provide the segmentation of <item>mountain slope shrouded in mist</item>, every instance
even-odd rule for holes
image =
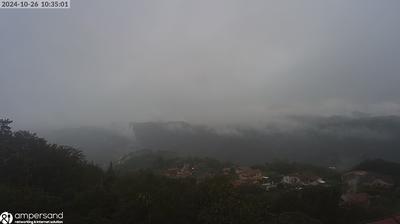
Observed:
[[[147,148],[159,150],[170,150],[191,155],[204,155],[226,160],[231,160],[244,163],[254,163],[279,159],[348,167],[363,159],[374,158],[383,158],[391,160],[400,161],[400,117],[394,116],[371,116],[351,117],[336,116],[332,117],[292,117],[288,119],[291,123],[290,127],[278,125],[268,125],[263,128],[237,127],[220,129],[197,125],[193,125],[183,122],[159,122],[131,123],[139,145],[143,148]]]
[[[341,167],[349,167],[362,160],[366,159],[381,158],[394,161],[400,161],[400,116],[363,116],[348,117],[343,116],[321,117],[288,117],[279,122],[269,123],[263,126],[226,126],[212,127],[204,125],[196,125],[184,122],[140,122],[132,123],[130,133],[122,133],[111,128],[89,127],[69,128],[47,131],[41,133],[52,142],[59,144],[70,145],[80,149],[84,152],[88,159],[104,166],[113,161],[117,161],[125,155],[139,149],[166,150],[183,155],[206,156],[226,161],[232,161],[247,164],[262,163],[266,161],[281,160],[295,161]]]

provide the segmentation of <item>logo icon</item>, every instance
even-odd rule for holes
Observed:
[[[12,214],[7,212],[3,212],[0,216],[0,223],[3,224],[11,224],[13,220],[13,218]]]

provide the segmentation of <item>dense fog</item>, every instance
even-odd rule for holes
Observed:
[[[267,1],[206,0],[202,1],[119,1],[111,5],[110,1],[99,0],[95,3],[88,1],[74,1],[70,10],[48,11],[40,12],[36,11],[4,10],[0,15],[0,94],[1,116],[13,119],[15,127],[27,129],[74,127],[85,125],[108,125],[118,123],[126,126],[130,122],[159,121],[183,121],[192,123],[212,125],[221,124],[256,124],[289,115],[347,115],[358,112],[380,115],[399,114],[400,48],[398,43],[400,32],[398,28],[400,3],[396,1],[334,1],[330,2],[310,1],[295,2]]]

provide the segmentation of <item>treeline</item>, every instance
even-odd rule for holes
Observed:
[[[172,223],[176,224],[199,223],[219,223],[223,224],[248,223],[295,224],[308,223],[357,223],[362,220],[379,217],[380,213],[368,213],[360,208],[346,210],[338,206],[340,195],[340,189],[336,187],[318,187],[297,191],[284,191],[268,192],[259,187],[233,187],[229,178],[224,176],[215,176],[198,183],[194,178],[173,179],[154,174],[150,169],[138,169],[127,172],[121,172],[110,165],[106,171],[86,161],[81,152],[73,148],[50,144],[32,133],[25,131],[13,132],[10,127],[11,120],[1,119],[0,127],[0,203],[4,209],[10,212],[64,212],[64,223],[94,223],[98,224],[125,223]]]
[[[283,123],[269,124],[259,128],[235,126],[217,129],[199,125],[194,125],[183,122],[155,122],[133,123],[131,125],[138,142],[142,147],[151,149],[175,151],[185,155],[206,156],[240,163],[257,164],[278,159],[283,159],[305,163],[310,163],[321,166],[335,166],[343,168],[349,168],[366,159],[379,158],[396,161],[400,161],[400,154],[398,149],[400,145],[400,116],[355,116],[351,117],[341,116],[333,116],[331,117],[287,117]]]

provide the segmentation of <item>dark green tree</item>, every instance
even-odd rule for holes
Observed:
[[[0,119],[0,135],[4,136],[8,136],[12,135],[12,133],[10,125],[13,121],[8,119]]]

